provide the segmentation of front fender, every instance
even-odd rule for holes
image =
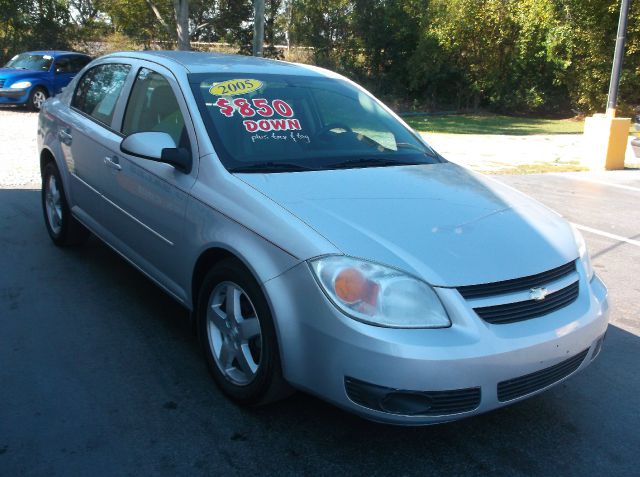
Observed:
[[[32,85],[29,89],[29,93],[30,95],[34,88],[40,87],[46,90],[48,98],[54,96],[54,91],[53,84],[49,81],[39,78],[35,78],[27,81],[31,81]]]
[[[187,255],[183,272],[184,283],[189,285],[185,288],[192,291],[190,298],[192,304],[195,297],[191,285],[194,270],[199,259],[207,250],[216,249],[224,251],[242,261],[261,285],[267,281],[279,275],[299,263],[300,259],[290,254],[261,236],[213,208],[192,197],[187,207],[185,222]]]
[[[272,279],[281,275],[302,262],[300,258],[295,257],[256,233],[209,206],[204,204],[196,199],[192,198],[187,208],[186,219],[187,249],[192,251],[184,262],[188,265],[183,272],[186,280],[189,299],[188,304],[193,307],[195,303],[195,296],[198,292],[192,281],[196,277],[195,273],[199,258],[209,250],[223,251],[225,255],[231,255],[240,260],[254,276],[262,290],[276,323],[276,330],[281,356],[285,351],[282,340],[282,334],[280,328],[277,324],[280,320],[276,313],[273,298],[269,293],[267,287],[267,282]]]

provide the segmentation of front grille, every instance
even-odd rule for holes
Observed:
[[[577,298],[579,291],[579,282],[577,281],[560,290],[550,294],[544,300],[528,300],[498,305],[484,307],[474,308],[474,311],[484,320],[492,324],[506,324],[531,319],[551,313],[570,304]]]
[[[542,389],[566,377],[578,369],[581,364],[584,360],[589,350],[587,349],[577,355],[551,367],[523,376],[509,380],[504,381],[499,383],[497,388],[499,401],[503,402],[518,398]]]
[[[479,406],[481,399],[481,391],[479,387],[444,391],[405,391],[379,386],[352,378],[345,377],[345,389],[349,398],[354,402],[368,408],[379,411],[399,414],[429,416],[439,416],[472,411]],[[414,396],[428,403],[428,409],[422,409],[418,412],[404,411],[389,411],[390,397],[405,396]]]
[[[0,79],[0,88],[4,87],[5,81],[5,79]]]
[[[548,283],[566,276],[575,271],[575,262],[573,261],[561,266],[538,274],[520,278],[497,282],[459,287],[457,289],[465,299],[469,299],[527,290],[531,288],[543,286]]]

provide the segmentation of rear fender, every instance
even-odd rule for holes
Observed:
[[[48,108],[43,108],[39,115],[38,126],[38,144],[40,167],[41,175],[45,165],[52,157],[58,169],[63,183],[63,187],[67,201],[70,207],[74,204],[71,193],[70,180],[70,173],[64,158],[65,157],[57,134],[60,124],[59,120],[48,111]]]

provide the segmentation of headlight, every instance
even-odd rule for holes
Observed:
[[[574,225],[571,225],[572,230],[574,235],[575,242],[578,249],[580,259],[584,266],[587,277],[589,281],[593,278],[594,272],[589,254],[587,250],[586,243],[582,235]]]
[[[19,89],[25,89],[31,86],[31,82],[27,81],[20,81],[22,82],[18,82],[11,85],[10,88]]]
[[[396,328],[438,328],[449,327],[451,323],[439,299],[433,289],[426,283],[397,270],[377,264],[343,256],[328,256],[310,261],[311,267],[321,287],[335,305],[343,312],[354,319],[375,325]]]

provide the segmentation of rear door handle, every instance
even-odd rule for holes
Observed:
[[[116,156],[106,156],[104,159],[104,164],[108,167],[119,171],[123,168],[122,167],[119,163],[119,158]]]

